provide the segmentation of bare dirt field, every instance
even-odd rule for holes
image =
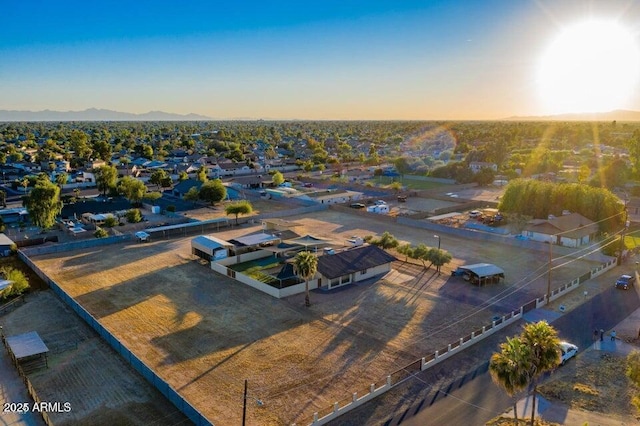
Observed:
[[[264,401],[264,406],[248,405],[249,424],[303,424],[310,421],[315,410],[325,414],[335,401],[346,403],[354,392],[364,393],[372,382],[380,386],[387,375],[488,323],[493,312],[515,308],[500,304],[501,297],[511,288],[521,286],[534,297],[544,293],[547,281],[542,277],[529,283],[535,269],[544,270],[547,254],[473,241],[449,238],[442,235],[442,246],[457,257],[451,266],[462,263],[491,262],[504,267],[507,277],[506,283],[478,288],[446,273],[440,275],[417,266],[396,263],[394,270],[382,281],[361,283],[328,293],[313,291],[311,308],[303,308],[303,295],[278,300],[213,272],[190,255],[190,238],[157,241],[147,244],[123,244],[37,257],[34,261],[103,324],[216,424],[238,424],[242,414],[242,395],[244,379],[249,379],[249,394]],[[325,211],[289,219],[303,224],[296,232],[331,238],[338,243],[353,235],[377,234],[387,230],[401,240],[433,246],[438,242],[429,232],[333,211]],[[592,264],[579,260],[553,274],[558,286],[587,271]],[[215,235],[226,239],[260,229],[243,226]]]
[[[27,374],[41,401],[58,402],[69,402],[71,411],[67,413],[48,413],[55,425],[91,425],[95,426],[119,424],[139,425],[162,424],[176,424],[189,420],[156,390],[131,368],[83,321],[50,291],[41,291],[29,295],[25,304],[2,317],[3,331],[8,337],[36,330],[49,349],[48,366]]]

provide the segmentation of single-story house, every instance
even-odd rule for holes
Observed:
[[[228,249],[235,247],[232,243],[212,236],[202,235],[197,237],[196,237],[191,240],[192,254],[209,261],[222,259],[228,257]]]
[[[596,223],[577,213],[573,213],[556,217],[552,217],[549,219],[534,219],[528,223],[522,233],[523,236],[531,240],[550,243],[570,247],[579,247],[583,245],[588,244],[594,239],[598,231],[598,227]]]
[[[187,179],[175,185],[172,191],[173,195],[181,198],[194,186],[198,191],[204,183],[199,180],[193,179]]]
[[[479,172],[483,169],[489,169],[495,172],[497,172],[497,164],[488,162],[470,162],[469,167],[474,174]]]
[[[337,190],[327,190],[311,192],[306,193],[297,197],[298,198],[307,200],[311,200],[319,204],[327,204],[346,203],[361,199],[363,197],[363,193],[349,190],[335,189]]]
[[[329,251],[318,258],[318,287],[325,286],[330,289],[365,280],[369,278],[389,272],[391,269],[391,263],[397,259],[376,246],[370,245],[366,245],[335,252]]]

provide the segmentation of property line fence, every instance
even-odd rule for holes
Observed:
[[[178,393],[174,388],[161,378],[148,366],[135,355],[96,319],[60,287],[55,281],[50,278],[22,251],[18,251],[19,257],[41,278],[47,283],[54,293],[103,338],[116,352],[161,393],[197,426],[202,426],[213,425],[210,421]]]
[[[8,345],[3,335],[1,338],[2,342],[10,356],[12,363],[15,367],[26,388],[29,395],[36,404],[41,404],[42,402],[37,393],[18,361]],[[40,410],[39,412],[41,415],[45,424],[48,426],[55,426],[46,410]]]
[[[339,400],[332,405],[321,409],[313,414],[313,417],[301,424],[309,424],[314,426],[323,425],[343,414],[359,406],[409,379],[418,373],[432,367],[462,351],[468,347],[521,320],[525,313],[542,307],[548,304],[546,295],[526,303],[517,310],[511,312],[477,329],[442,348],[388,374],[382,384],[373,383],[365,390],[360,389],[349,397]],[[552,291],[548,301],[552,301],[578,288],[580,284],[586,280],[600,275],[616,266],[616,259],[613,259],[595,268],[588,273]]]

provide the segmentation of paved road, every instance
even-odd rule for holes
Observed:
[[[392,426],[400,424],[418,426],[434,424],[452,424],[483,425],[492,418],[502,413],[512,405],[510,399],[491,380],[487,370],[487,360],[506,336],[512,336],[519,333],[522,321],[475,345],[461,353],[422,373],[378,398],[336,419],[331,425],[359,425],[364,424]],[[581,348],[591,346],[593,328],[611,329],[640,306],[640,299],[634,291],[620,291],[611,287],[573,310],[556,319],[552,323],[558,330],[561,338],[574,342]]]

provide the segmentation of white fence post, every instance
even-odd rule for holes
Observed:
[[[353,403],[354,402],[358,401],[357,400],[357,392],[354,392],[352,396]]]
[[[337,413],[339,409],[339,405],[338,402],[334,402],[334,413]]]

